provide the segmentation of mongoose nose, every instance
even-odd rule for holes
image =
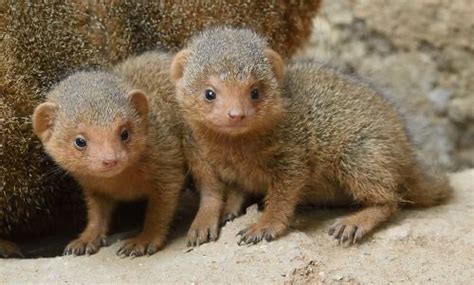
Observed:
[[[239,121],[243,119],[244,119],[245,115],[241,113],[235,113],[231,111],[231,112],[228,113],[229,118],[233,121]]]
[[[103,166],[109,168],[116,166],[118,164],[118,160],[116,159],[106,159],[102,161]]]

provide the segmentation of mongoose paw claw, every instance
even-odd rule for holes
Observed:
[[[144,238],[138,237],[130,239],[125,241],[123,246],[115,253],[119,256],[132,257],[138,257],[146,255],[150,256],[160,250],[163,246],[163,241],[159,240],[156,241]]]
[[[266,224],[260,225],[257,223],[247,228],[242,230],[236,235],[241,237],[240,238],[237,245],[252,244],[256,244],[264,239],[267,241],[272,241],[278,237],[286,230],[286,226],[277,224]]]
[[[348,246],[359,242],[366,233],[366,232],[362,226],[354,224],[346,223],[342,220],[337,220],[329,229],[328,234],[334,237],[338,241],[340,245]]]
[[[242,214],[240,213],[227,213],[222,216],[221,223],[222,226],[238,217]]]
[[[7,241],[1,240],[0,243],[0,258],[6,258],[13,257],[24,258],[24,257],[19,248],[14,243]]]
[[[212,241],[216,241],[218,237],[219,231],[218,223],[213,223],[206,225],[206,224],[198,226],[195,225],[195,222],[193,222],[187,236],[188,240],[187,246],[191,246],[194,247]]]
[[[98,237],[98,238],[90,240],[84,240],[80,238],[77,239],[69,243],[63,253],[63,255],[73,255],[77,256],[86,255],[90,255],[94,254],[98,252],[100,247],[108,245],[107,244],[107,239],[104,237]]]

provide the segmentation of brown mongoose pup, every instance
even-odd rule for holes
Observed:
[[[178,50],[197,31],[216,24],[224,24],[254,28],[266,36],[274,49],[287,56],[292,55],[309,40],[313,24],[312,20],[319,8],[320,0],[294,0],[233,1],[229,0],[209,1],[137,1],[133,0],[111,1],[74,1],[3,1],[0,10],[0,108],[9,108],[13,113],[7,116],[1,116],[4,133],[0,132],[0,136],[5,136],[0,154],[0,182],[0,238],[14,239],[20,237],[48,234],[55,230],[62,231],[68,226],[77,231],[84,219],[84,206],[77,185],[71,184],[71,179],[55,171],[56,167],[41,150],[41,145],[37,138],[32,136],[30,115],[35,107],[44,100],[45,93],[66,75],[82,68],[109,67],[129,56],[160,46],[168,50]]]
[[[33,117],[34,132],[39,136],[47,153],[62,167],[73,176],[82,187],[86,199],[88,217],[87,226],[77,239],[71,242],[65,250],[65,254],[83,255],[97,252],[100,246],[104,245],[109,223],[115,200],[133,200],[146,198],[148,202],[143,230],[137,237],[127,240],[117,253],[121,255],[134,256],[151,255],[163,247],[185,177],[184,161],[177,124],[168,114],[168,105],[158,94],[161,89],[145,89],[148,95],[139,90],[134,90],[135,86],[119,76],[104,72],[79,72],[60,82],[47,96],[47,102],[40,104],[35,110]]]
[[[171,66],[171,78],[176,82],[177,98],[183,116],[190,131],[185,137],[186,153],[190,153],[188,162],[201,194],[200,208],[188,234],[190,244],[199,244],[216,238],[219,218],[224,207],[223,201],[226,188],[233,191],[231,200],[236,204],[225,209],[238,209],[242,193],[265,193],[265,207],[262,217],[254,224],[240,232],[239,244],[256,243],[263,239],[271,240],[285,233],[298,203],[307,202],[322,204],[358,204],[363,208],[357,213],[338,219],[328,232],[345,245],[358,241],[394,214],[402,203],[429,205],[437,203],[449,194],[450,189],[445,179],[436,180],[425,174],[416,162],[414,152],[401,119],[394,108],[382,95],[372,88],[313,62],[292,63],[285,66],[281,57],[269,47],[265,40],[256,33],[245,29],[216,28],[208,30],[195,37],[188,47],[176,55]]]

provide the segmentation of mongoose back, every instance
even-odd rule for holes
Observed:
[[[47,102],[40,104],[35,110],[33,117],[34,132],[39,136],[47,153],[62,167],[76,179],[84,191],[88,212],[88,222],[86,227],[77,239],[71,242],[65,250],[65,254],[83,255],[96,253],[104,243],[115,200],[133,200],[146,198],[148,202],[143,230],[137,237],[127,240],[117,254],[137,256],[153,254],[163,246],[177,203],[184,182],[185,172],[180,138],[176,128],[177,122],[167,115],[168,106],[159,93],[163,90],[153,89],[135,90],[135,85],[131,84],[124,78],[112,73],[99,72],[79,72],[60,82],[47,96]]]
[[[56,175],[55,166],[41,150],[41,143],[32,135],[30,115],[35,107],[44,100],[45,93],[59,81],[76,70],[87,68],[107,68],[132,55],[160,46],[167,50],[179,50],[195,32],[216,24],[251,27],[265,34],[276,50],[288,56],[292,55],[308,41],[313,27],[313,19],[319,7],[320,0],[302,1],[229,1],[145,1],[123,0],[119,1],[48,1],[33,2],[15,1],[3,1],[0,10],[0,109],[6,108],[12,111],[8,116],[0,115],[5,132],[1,132],[3,144],[0,154],[0,180],[2,184],[0,192],[0,238],[25,238],[62,231],[69,227],[76,231],[84,221],[84,205],[77,187],[68,176]]]
[[[189,164],[201,194],[200,208],[188,234],[190,244],[198,244],[217,237],[217,225],[222,214],[234,216],[240,209],[243,193],[265,193],[265,209],[261,218],[254,224],[239,232],[239,243],[256,243],[263,239],[271,240],[285,233],[298,203],[305,202],[336,205],[358,204],[363,208],[355,214],[338,219],[328,232],[345,245],[354,243],[392,216],[404,202],[425,205],[435,204],[448,196],[450,189],[444,177],[437,180],[425,174],[416,161],[413,149],[399,115],[383,96],[369,86],[339,74],[314,62],[298,62],[285,65],[281,57],[269,47],[265,40],[254,32],[243,29],[216,28],[208,30],[195,37],[188,47],[176,55],[171,66],[171,77],[176,83],[178,102],[189,129],[185,146],[191,158]],[[222,204],[227,194],[227,205]]]

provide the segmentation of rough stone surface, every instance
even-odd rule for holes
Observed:
[[[327,228],[335,218],[353,211],[348,209],[333,210],[306,208],[299,210],[289,234],[270,243],[266,242],[251,246],[237,246],[236,232],[253,222],[261,215],[256,206],[248,207],[247,214],[227,224],[222,230],[219,241],[191,249],[186,247],[185,233],[193,214],[182,214],[166,248],[153,256],[130,259],[117,257],[114,252],[120,247],[119,235],[112,238],[112,245],[100,250],[98,254],[88,257],[62,257],[31,259],[0,259],[0,284],[19,283],[69,283],[88,284],[92,283],[179,284],[330,284],[338,283],[357,284],[375,284],[400,283],[423,284],[429,282],[437,284],[468,284],[474,279],[474,169],[451,175],[451,183],[455,190],[455,197],[445,205],[426,209],[404,210],[362,244],[347,248],[339,246],[327,234]]]
[[[301,56],[316,56],[350,74],[355,74],[374,83],[395,101],[406,118],[413,137],[420,147],[422,155],[432,162],[437,161],[446,169],[457,169],[474,166],[474,78],[474,3],[469,0],[431,0],[409,1],[361,0],[355,1],[333,0],[324,2],[321,13],[315,20],[315,27],[310,48],[302,52]]]

